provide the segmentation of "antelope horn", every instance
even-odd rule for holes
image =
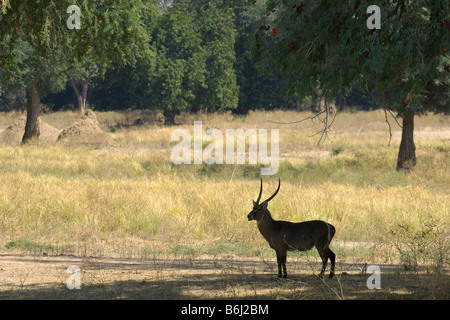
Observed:
[[[267,202],[268,202],[274,198],[277,194],[280,188],[280,185],[281,183],[279,178],[279,184],[277,190],[275,192],[271,197],[264,201]]]
[[[256,204],[259,204],[260,198],[261,200],[262,191],[263,183],[262,178],[261,176],[261,181],[260,192],[256,202]]]

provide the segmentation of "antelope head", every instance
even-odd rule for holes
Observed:
[[[279,179],[279,184],[277,189],[273,195],[261,203],[259,203],[262,193],[262,189],[263,183],[261,177],[261,183],[259,195],[256,201],[257,202],[253,201],[253,209],[248,215],[248,221],[257,220],[257,221],[261,221],[266,213],[268,213],[267,206],[268,206],[268,202],[274,198],[278,192],[280,188],[280,181]]]

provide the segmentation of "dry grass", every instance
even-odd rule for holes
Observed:
[[[59,145],[12,147],[0,147],[0,245],[31,253],[66,254],[146,259],[168,254],[183,255],[198,254],[242,256],[268,260],[273,265],[273,254],[257,231],[255,225],[246,221],[246,216],[258,192],[259,165],[192,165],[176,166],[170,162],[171,134],[179,126],[192,130],[193,120],[203,120],[203,128],[251,128],[280,129],[280,168],[277,176],[265,178],[263,197],[268,197],[276,187],[276,177],[282,180],[280,193],[269,205],[275,219],[294,220],[324,219],[337,228],[334,244],[340,262],[399,263],[401,258],[394,245],[399,241],[392,233],[401,226],[408,226],[411,234],[419,234],[430,221],[439,223],[444,239],[444,246],[448,245],[450,165],[448,159],[450,147],[449,117],[431,116],[419,118],[416,124],[417,167],[408,175],[394,171],[399,142],[399,127],[394,130],[392,145],[388,147],[389,135],[383,112],[344,114],[338,116],[328,139],[318,147],[316,132],[321,124],[305,122],[291,125],[280,125],[266,120],[285,122],[310,116],[306,113],[278,112],[254,112],[245,117],[235,117],[230,114],[200,115],[183,114],[176,119],[178,126],[168,128],[146,120],[139,126],[115,126],[122,122],[133,123],[132,114],[98,113],[97,117],[103,130],[115,128],[109,135],[119,145],[105,149],[92,149],[82,146],[70,148]],[[44,115],[43,120],[61,130],[76,118],[72,112]],[[0,128],[5,128],[18,114],[0,116]],[[448,267],[448,250],[441,264],[441,271]],[[347,250],[345,243],[368,243]],[[240,290],[239,286],[250,288],[237,280],[232,290]],[[188,296],[201,298],[203,293],[193,290]],[[278,292],[264,296],[273,298],[283,293]],[[432,255],[424,263],[434,263]]]

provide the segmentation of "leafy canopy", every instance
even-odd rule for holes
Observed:
[[[408,111],[418,114],[428,111],[448,112],[449,101],[449,39],[450,17],[449,2],[445,0],[399,1],[340,1],[322,0],[318,1],[306,0],[256,0],[253,5],[265,7],[265,12],[255,33],[255,42],[260,69],[265,71],[275,64],[288,71],[288,81],[290,89],[305,97],[318,87],[327,99],[347,93],[356,83],[367,91],[376,91],[385,106],[402,114]],[[369,29],[365,23],[371,14],[366,12],[367,8],[375,3],[381,8],[381,29]]]
[[[153,33],[153,45],[157,53],[155,72],[148,91],[154,108],[174,110],[185,109],[189,107],[200,108],[236,108],[238,101],[238,89],[234,67],[235,57],[234,47],[235,39],[235,30],[232,10],[213,1],[204,1],[180,0],[174,2],[170,10],[161,17],[158,24]]]
[[[14,56],[15,47],[22,41],[28,42],[33,51],[31,64],[34,78],[42,78],[42,73],[54,65],[53,74],[60,70],[69,70],[73,64],[84,63],[85,59],[96,62],[102,74],[108,65],[115,61],[122,64],[133,63],[138,58],[149,54],[147,34],[143,25],[143,18],[153,2],[138,0],[122,1],[104,0],[100,1],[86,0],[80,0],[75,3],[81,10],[81,29],[69,29],[66,22],[71,15],[67,10],[70,3],[63,0],[52,0],[32,1],[24,0],[10,1],[2,1],[0,16],[0,33],[2,46],[0,50],[0,64],[6,76],[13,74],[20,69],[20,64]]]

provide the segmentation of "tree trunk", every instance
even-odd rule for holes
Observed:
[[[348,96],[343,95],[339,95],[336,100],[338,107],[339,110],[342,111],[346,109],[347,107],[347,100]]]
[[[77,89],[75,92],[76,96],[78,101],[79,111],[82,116],[85,112],[86,100],[87,97],[88,85],[83,85],[81,95]]]
[[[165,118],[165,125],[175,125],[175,116],[181,113],[179,112],[181,111],[177,110],[164,109],[163,112],[163,114]]]
[[[27,117],[26,121],[25,132],[22,139],[22,145],[38,138],[40,134],[39,122],[40,104],[40,90],[38,81],[35,80],[30,83],[29,88],[29,94],[27,104]]]
[[[87,97],[87,95],[89,83],[84,83],[81,95],[80,113],[83,114],[85,113],[85,109]]]
[[[85,101],[82,97],[81,101],[79,101],[79,111],[81,115],[83,115],[85,111]]]
[[[416,165],[415,147],[414,140],[414,113],[408,112],[403,118],[402,137],[398,155],[397,166],[397,170],[404,170],[408,171]]]
[[[90,79],[87,80],[82,83],[82,89],[81,94],[79,91],[75,82],[72,78],[69,77],[69,82],[73,89],[76,96],[78,102],[79,110],[80,114],[84,114],[85,110],[86,101],[87,97],[87,93]]]
[[[311,111],[314,113],[318,113],[323,111],[324,109],[325,111],[325,100],[323,97],[317,96],[313,96],[312,104],[311,107]]]

